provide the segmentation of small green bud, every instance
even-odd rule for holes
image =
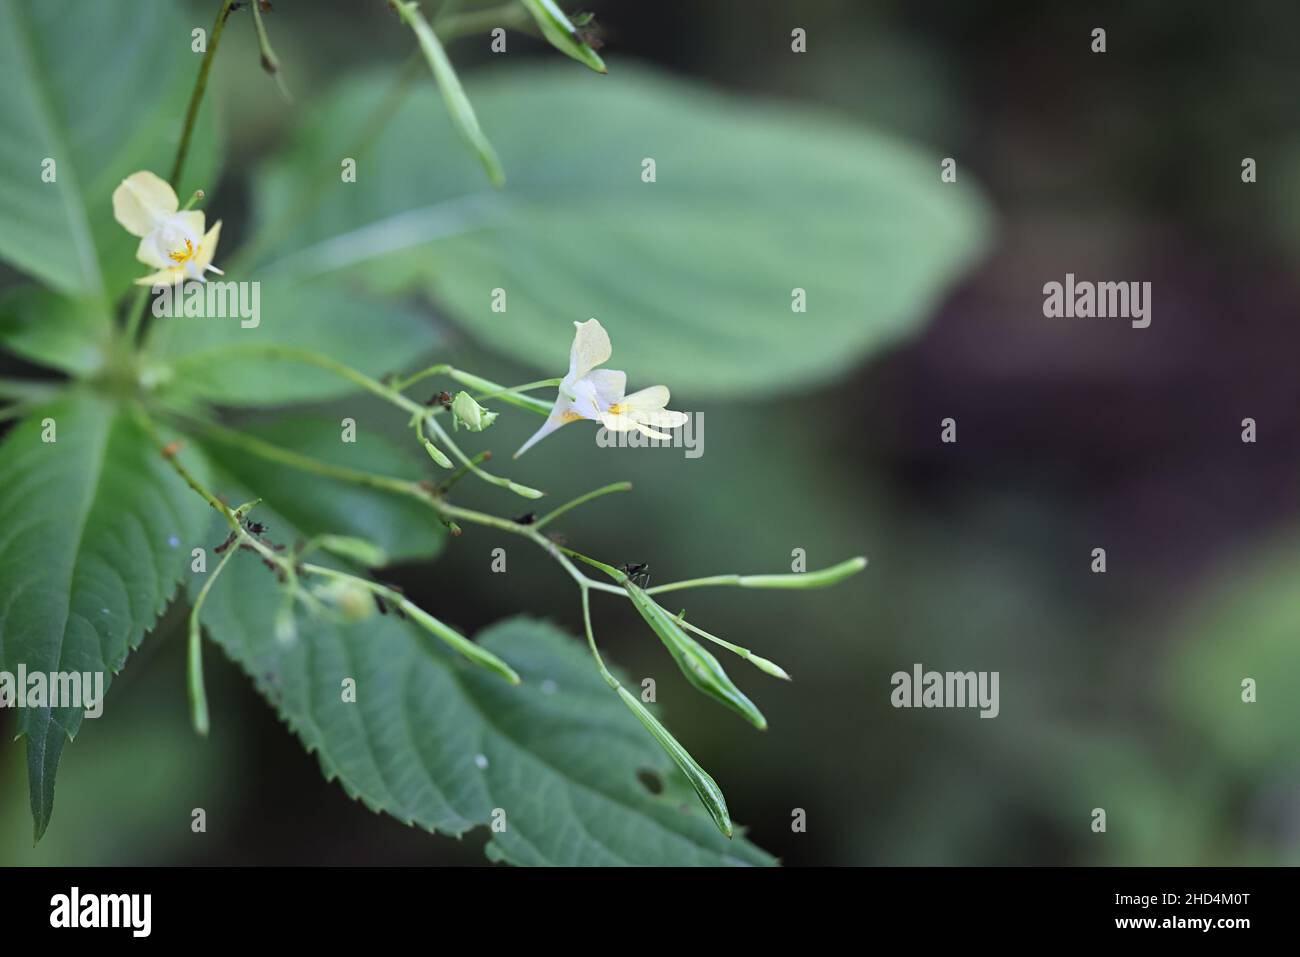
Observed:
[[[327,585],[314,589],[317,596],[331,605],[346,623],[353,624],[364,620],[369,617],[375,609],[374,601],[369,590],[354,582],[341,579],[333,579]]]
[[[425,438],[424,446],[431,459],[440,466],[447,469],[453,468],[453,464],[449,458],[430,441]]]
[[[481,406],[468,392],[461,390],[454,398],[451,408],[457,426],[463,424],[470,432],[481,432],[494,422],[499,413],[491,412]]]
[[[285,604],[278,610],[274,623],[274,635],[278,642],[285,645],[292,645],[297,640],[297,629],[291,605]]]

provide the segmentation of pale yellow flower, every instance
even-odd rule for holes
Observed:
[[[571,350],[569,371],[560,384],[558,397],[545,423],[514,455],[518,457],[547,435],[568,423],[585,419],[601,422],[608,430],[617,431],[636,429],[653,438],[666,439],[671,437],[650,427],[674,428],[688,421],[684,413],[669,411],[665,408],[670,398],[669,390],[660,384],[625,396],[626,376],[624,372],[597,368],[612,356],[612,347],[607,333],[598,321],[593,318],[584,323],[575,322],[576,332]]]
[[[159,270],[135,281],[139,285],[172,285],[188,279],[203,281],[207,271],[222,274],[212,263],[220,235],[221,221],[205,233],[205,214],[198,210],[180,210],[177,196],[170,185],[152,172],[139,171],[126,178],[113,193],[114,218],[130,233],[141,238],[136,254],[138,261]]]

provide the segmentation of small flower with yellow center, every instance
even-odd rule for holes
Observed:
[[[149,171],[139,171],[128,176],[115,190],[112,197],[115,218],[131,234],[141,238],[136,254],[137,260],[159,271],[135,280],[140,285],[172,285],[188,280],[203,281],[208,271],[221,275],[221,271],[211,264],[217,247],[221,225],[220,220],[205,233],[205,215],[201,210],[181,209],[176,193],[166,181]]]
[[[515,454],[516,458],[550,433],[571,422],[587,419],[600,422],[611,431],[637,430],[652,438],[669,439],[669,435],[652,427],[673,428],[683,425],[688,419],[684,413],[666,410],[670,395],[667,386],[656,385],[625,396],[626,376],[625,372],[597,368],[612,356],[612,347],[607,333],[598,321],[593,318],[583,323],[575,322],[576,332],[571,350],[569,371],[560,384],[558,397],[545,423]]]

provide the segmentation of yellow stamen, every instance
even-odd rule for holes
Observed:
[[[191,241],[187,239],[185,239],[185,252],[175,252],[169,253],[169,258],[174,261],[177,265],[181,265],[194,257],[195,253],[195,249]]]
[[[616,403],[608,407],[607,411],[611,414],[616,415],[622,415],[622,408],[621,404]]]
[[[562,414],[562,418],[565,424],[580,420],[584,417],[577,412],[572,410],[567,410]]]

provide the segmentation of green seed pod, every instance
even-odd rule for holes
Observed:
[[[461,635],[453,629],[409,601],[399,600],[399,605],[407,616],[422,628],[445,643],[475,664],[486,668],[513,684],[520,684],[521,679],[515,671],[496,655]]]
[[[522,0],[523,5],[533,17],[545,38],[558,50],[598,73],[608,73],[602,58],[580,36],[572,23],[552,0]]]
[[[863,570],[867,565],[867,559],[863,557],[856,557],[827,568],[808,572],[783,574],[738,576],[736,582],[740,587],[774,589],[811,589],[831,586]]]
[[[434,76],[448,112],[464,139],[475,153],[493,185],[499,187],[504,184],[505,175],[495,151],[480,127],[476,114],[465,93],[457,74],[440,41],[421,12],[418,3],[397,0],[393,8],[414,32],[422,52]]]
[[[674,617],[647,595],[645,590],[625,579],[622,583],[637,610],[668,648],[687,680],[699,690],[740,714],[760,730],[765,730],[768,724],[760,711],[734,684],[715,657],[681,628]]]
[[[686,776],[720,830],[728,838],[732,838],[733,828],[723,793],[711,776],[701,767],[672,735],[637,698],[620,685],[617,689],[621,699],[649,732],[660,744]]]

